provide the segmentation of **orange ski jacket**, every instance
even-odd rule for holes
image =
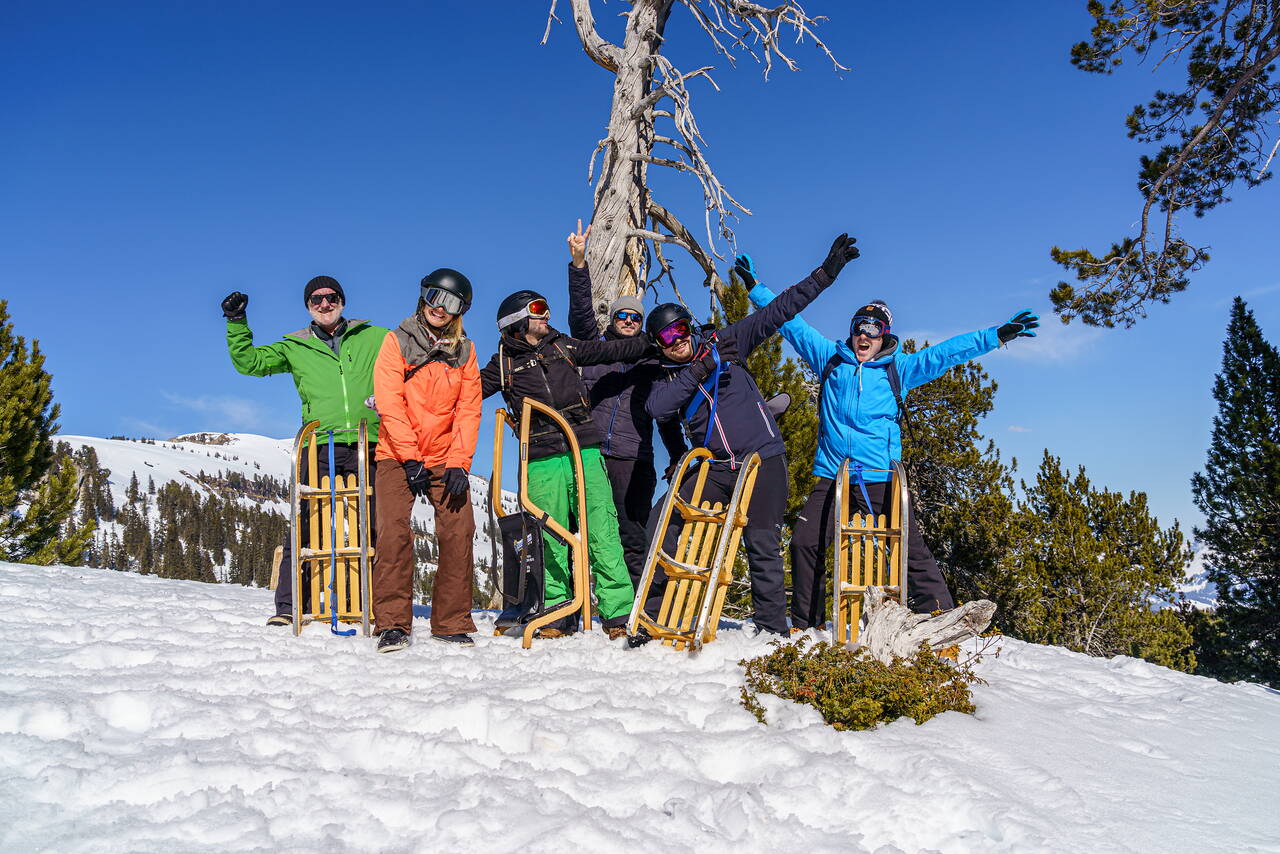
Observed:
[[[465,336],[453,351],[441,346],[440,341],[420,324],[415,314],[386,335],[374,366],[374,394],[381,425],[376,454],[377,460],[419,460],[427,467],[456,467],[469,471],[477,445],[481,418],[482,384],[473,345]]]

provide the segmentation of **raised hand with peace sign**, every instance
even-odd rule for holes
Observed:
[[[568,234],[567,241],[571,255],[571,264],[578,269],[586,266],[585,253],[586,242],[591,232],[590,224],[584,233],[580,217],[577,221],[577,231]]]

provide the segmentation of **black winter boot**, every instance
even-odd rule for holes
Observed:
[[[389,629],[382,632],[379,637],[376,648],[378,653],[384,653],[397,651],[405,648],[411,644],[410,636],[402,630],[398,629]]]

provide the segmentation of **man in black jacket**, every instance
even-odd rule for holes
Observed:
[[[743,534],[750,572],[755,622],[759,630],[787,635],[784,568],[780,550],[782,521],[789,489],[784,444],[775,420],[744,362],[753,350],[810,303],[831,284],[847,262],[859,256],[854,240],[843,234],[835,240],[823,265],[755,313],[718,331],[697,332],[686,308],[669,302],[653,309],[645,326],[660,348],[667,377],[654,385],[645,408],[658,422],[680,419],[693,444],[707,447],[714,455],[702,496],[713,501],[728,501],[741,466],[752,453],[758,453],[762,461],[750,507],[749,522]],[[658,567],[644,610],[656,617],[667,579]],[[663,550],[673,553],[682,522],[674,518],[665,534]],[[692,491],[694,478],[686,479],[681,495],[687,498]],[[651,515],[650,528],[656,527],[659,513]]]
[[[485,398],[500,390],[513,417],[519,418],[526,396],[557,409],[569,423],[579,444],[585,483],[589,560],[595,579],[595,591],[602,624],[612,639],[623,635],[634,597],[634,587],[623,558],[612,494],[600,451],[602,436],[591,416],[589,394],[577,367],[641,359],[653,353],[651,344],[645,336],[609,341],[579,340],[564,335],[549,326],[549,303],[538,293],[523,289],[507,297],[498,308],[498,325],[501,331],[499,349],[480,373]],[[530,498],[564,526],[569,528],[575,482],[567,440],[555,425],[537,415],[531,427],[528,455],[528,488]],[[552,537],[544,536],[544,587],[546,607],[551,607],[571,597],[571,578],[566,545]],[[559,636],[559,627],[542,628],[542,637]]]
[[[601,435],[601,451],[612,488],[624,558],[633,583],[639,582],[647,547],[646,528],[657,483],[653,439],[654,421],[644,407],[654,381],[664,374],[655,358],[633,363],[621,362],[584,366],[580,372],[588,389],[593,420]],[[568,272],[570,334],[577,338],[611,341],[633,338],[642,332],[644,316],[642,302],[634,296],[619,297],[609,306],[609,322],[602,335],[592,305],[592,285],[585,257],[586,242],[591,230],[590,225],[584,233],[579,219],[577,232],[567,235],[571,259]],[[678,461],[686,449],[678,421],[672,420],[659,426],[659,434],[672,462]]]

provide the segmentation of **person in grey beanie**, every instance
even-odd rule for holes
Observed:
[[[634,584],[640,579],[647,547],[646,528],[657,483],[653,435],[655,424],[644,408],[653,382],[663,374],[656,358],[637,362],[584,366],[581,373],[589,391],[593,419],[603,438],[601,450],[613,492],[625,562]],[[634,296],[620,296],[609,305],[607,326],[601,331],[592,303],[592,285],[584,254],[591,226],[583,233],[580,219],[577,232],[567,235],[571,261],[568,269],[569,329],[573,338],[615,340],[642,334],[644,311],[642,300]],[[679,460],[686,448],[678,420],[656,426],[671,463]]]

